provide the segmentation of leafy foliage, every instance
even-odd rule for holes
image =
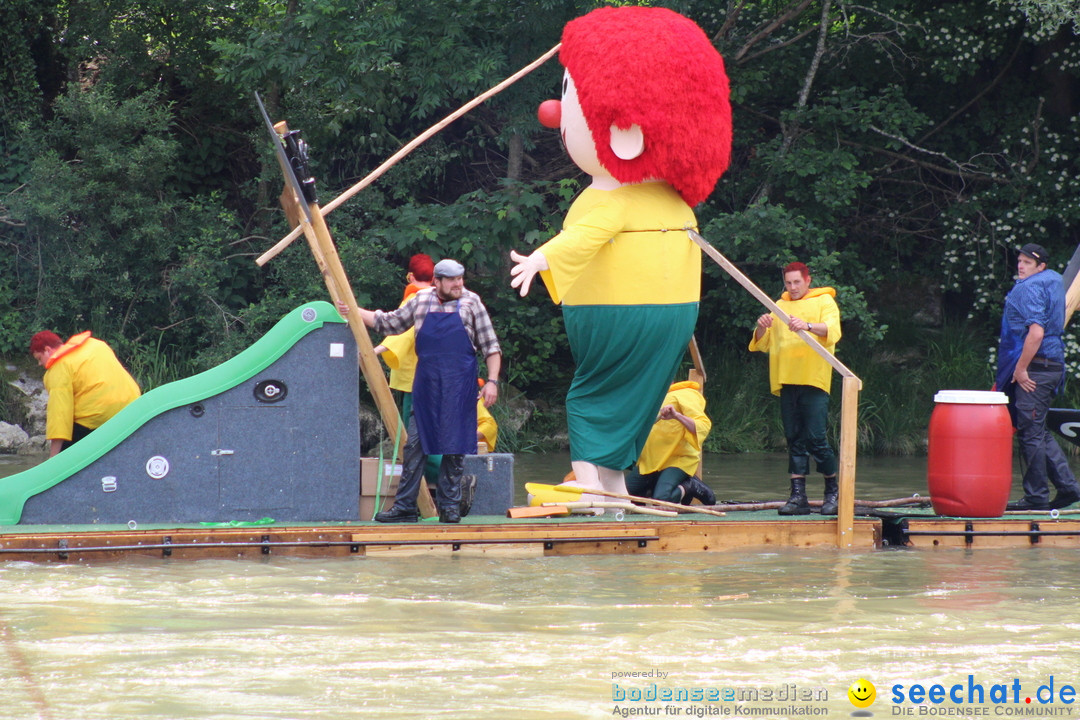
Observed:
[[[0,309],[0,353],[22,352],[29,332],[46,324],[63,333],[91,327],[158,378],[219,362],[247,344],[298,303],[325,296],[321,278],[301,240],[261,269],[250,261],[288,230],[276,200],[282,181],[250,95],[259,90],[273,115],[304,131],[324,202],[366,175],[424,129],[554,46],[565,22],[600,4],[592,0],[303,0],[239,0],[224,5],[201,0],[11,0],[0,7],[4,82],[0,84]],[[873,363],[913,344],[905,333],[962,334],[985,364],[1002,298],[1011,284],[1015,246],[1034,239],[1048,247],[1059,270],[1080,240],[1080,206],[1074,189],[1080,176],[1080,48],[1076,2],[898,0],[717,3],[713,0],[660,0],[697,21],[724,55],[731,79],[736,128],[732,167],[707,202],[696,208],[702,234],[771,296],[780,294],[779,267],[795,258],[810,264],[816,284],[835,286],[846,325],[840,353],[866,380],[867,413],[895,419],[907,402],[888,375],[876,376]],[[560,397],[572,367],[557,310],[537,287],[524,301],[507,287],[508,251],[533,249],[557,231],[569,200],[585,180],[565,157],[556,135],[535,123],[535,104],[558,91],[561,69],[551,61],[443,130],[328,218],[361,304],[385,308],[398,304],[406,258],[419,251],[462,259],[502,335],[509,377],[532,397]],[[744,376],[737,362],[759,306],[708,260],[697,337],[707,360],[722,357],[720,375]],[[726,420],[763,444],[775,433],[750,431],[765,417],[749,411]]]

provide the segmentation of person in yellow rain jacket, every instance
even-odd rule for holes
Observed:
[[[689,505],[696,498],[706,505],[715,505],[715,494],[697,476],[702,454],[702,446],[713,425],[705,412],[706,401],[697,382],[683,381],[670,386],[637,464],[627,475],[626,481],[628,492],[633,495]]]
[[[410,328],[403,333],[386,337],[374,350],[390,369],[389,387],[402,393],[401,418],[403,425],[407,427],[412,405],[411,398],[414,375],[417,362],[415,347],[415,329]],[[414,254],[410,259],[406,285],[401,305],[408,301],[411,296],[420,290],[431,287],[433,283],[434,262],[427,254]]]
[[[488,452],[495,452],[496,445],[498,434],[498,426],[496,421],[484,403],[483,399],[479,398],[477,404],[477,442],[486,442]],[[478,384],[483,387],[484,381],[480,378]]]
[[[783,272],[785,291],[777,304],[790,317],[790,324],[785,329],[774,314],[763,314],[758,319],[749,350],[769,353],[771,392],[781,398],[781,415],[788,448],[791,489],[789,500],[777,513],[784,515],[801,515],[811,513],[806,493],[806,477],[810,470],[810,457],[814,458],[825,485],[821,514],[833,515],[837,513],[838,486],[837,479],[838,461],[827,439],[827,420],[832,367],[795,333],[800,330],[810,332],[829,353],[835,353],[835,347],[841,336],[840,313],[834,298],[835,290],[830,287],[812,288],[809,268],[799,261],[787,264]]]
[[[46,369],[43,380],[45,388],[49,393],[46,422],[46,435],[50,442],[50,458],[103,424],[141,394],[138,384],[120,363],[112,349],[104,342],[92,337],[90,330],[76,335],[65,343],[52,331],[41,331],[34,335],[30,344],[30,352],[42,367]]]

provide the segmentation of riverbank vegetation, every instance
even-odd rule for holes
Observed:
[[[47,327],[63,335],[89,329],[112,344],[146,388],[210,367],[248,345],[295,305],[327,294],[302,240],[260,269],[253,260],[290,229],[277,203],[282,181],[252,95],[259,90],[274,117],[303,131],[324,205],[429,126],[554,46],[564,23],[598,5],[584,0],[412,0],[408,3],[323,0],[10,0],[1,6],[3,77],[0,92],[0,356],[21,359],[32,331]],[[698,21],[725,57],[731,81],[735,123],[732,167],[697,213],[702,234],[770,295],[780,294],[779,267],[795,258],[810,264],[816,284],[836,286],[845,324],[839,354],[862,379],[860,444],[865,452],[921,453],[934,392],[947,387],[989,389],[1000,302],[1012,283],[1016,247],[1031,240],[1044,244],[1061,271],[1080,241],[1080,43],[1076,2],[875,0],[858,4],[833,0],[749,1],[669,0],[661,3]],[[584,179],[534,115],[539,100],[557,96],[562,69],[553,60],[444,130],[327,218],[361,305],[392,308],[400,297],[407,257],[417,251],[464,261],[470,286],[484,297],[504,344],[506,379],[538,409],[512,440],[521,449],[542,448],[561,432],[561,403],[573,369],[558,313],[539,287],[523,300],[508,288],[509,249],[527,252],[551,236]],[[760,306],[707,259],[697,338],[706,362],[714,452],[777,448],[782,436],[762,357],[749,357],[745,343]],[[1070,373],[1076,378],[1080,347],[1069,334]],[[1062,403],[1080,405],[1080,382],[1073,380]]]

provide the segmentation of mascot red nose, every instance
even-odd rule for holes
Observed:
[[[578,485],[625,494],[623,470],[636,462],[695,328],[700,296],[701,255],[685,230],[698,228],[692,207],[706,199],[728,166],[732,139],[728,81],[721,57],[698,24],[663,7],[603,7],[566,24],[559,58],[565,69],[561,101],[545,101],[537,115],[545,126],[558,127],[569,156],[592,180],[571,206],[561,232],[527,256],[512,251],[511,284],[524,296],[538,273],[554,302],[560,304],[577,369],[566,402],[573,471]]]

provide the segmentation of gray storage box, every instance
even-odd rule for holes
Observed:
[[[513,503],[514,491],[513,475],[514,455],[507,453],[491,453],[482,455],[465,455],[463,464],[465,476],[474,475],[477,481],[474,499],[469,515],[495,515],[504,516]]]

